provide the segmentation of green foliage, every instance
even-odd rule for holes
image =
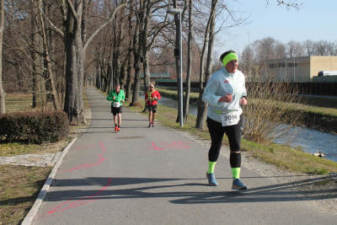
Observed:
[[[69,123],[66,114],[63,112],[20,112],[16,113],[12,113],[6,114],[0,116],[0,140],[4,142],[24,142],[31,143],[40,144],[44,142],[55,142],[67,136],[69,132]]]

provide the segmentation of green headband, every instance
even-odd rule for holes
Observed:
[[[238,60],[238,55],[236,53],[232,52],[228,54],[223,58],[223,59],[222,61],[224,66],[226,66],[229,62],[234,60]]]

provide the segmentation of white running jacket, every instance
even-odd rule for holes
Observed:
[[[235,73],[228,73],[224,66],[221,69],[213,73],[207,82],[202,98],[205,103],[208,103],[208,112],[207,116],[211,119],[223,124],[221,126],[229,126],[238,124],[240,117],[242,113],[242,109],[240,105],[240,99],[247,96],[247,93],[245,85],[245,78],[243,73],[237,69]],[[226,95],[231,93],[233,96],[232,102],[218,102],[221,97]]]

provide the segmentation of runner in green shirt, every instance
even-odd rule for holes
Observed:
[[[114,89],[115,90],[110,91],[107,97],[107,100],[112,102],[111,105],[111,113],[113,114],[115,131],[116,132],[120,131],[120,127],[122,122],[122,105],[125,100],[125,95],[124,90],[121,90],[119,84],[117,84]]]

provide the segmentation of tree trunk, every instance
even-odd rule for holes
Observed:
[[[131,86],[132,88],[131,79],[131,64],[132,44],[133,40],[130,35],[129,37],[127,59],[127,66],[126,91],[126,98],[129,102],[131,98]],[[128,33],[131,34],[132,34],[132,19],[133,11],[131,10],[129,10],[128,21]],[[132,0],[130,0],[130,5],[132,4]]]
[[[65,20],[64,22],[65,26],[64,42],[66,55],[66,92],[64,110],[67,113],[70,123],[74,124],[85,123],[84,119],[83,96],[84,63],[86,56],[86,49],[98,33],[108,24],[112,22],[118,10],[127,4],[124,3],[115,8],[109,19],[97,28],[91,35],[84,44],[82,35],[84,35],[82,28],[86,26],[83,22],[83,0],[76,0],[72,1],[68,0],[64,9],[67,9]]]
[[[66,89],[64,109],[68,116],[70,123],[76,124],[79,122],[80,112],[78,98],[78,91],[79,93],[78,87],[79,83],[78,78],[79,78],[78,73],[79,73],[77,65],[78,57],[78,52],[76,49],[75,38],[76,34],[79,28],[76,22],[75,17],[69,8],[67,11],[67,19],[65,25],[65,33],[64,38],[66,57]]]
[[[211,56],[213,47],[213,43],[214,37],[213,37],[215,22],[215,10],[217,2],[217,0],[212,0],[211,10],[209,20],[209,29],[206,30],[207,38],[205,38],[205,44],[207,40],[208,50],[206,65],[205,78],[206,82],[208,78],[210,73],[211,65]],[[202,97],[204,90],[204,80],[202,79],[203,75],[200,78],[200,86],[198,104],[198,110],[196,127],[200,129],[204,128],[204,123],[206,118],[207,112],[207,104],[206,104],[202,101]],[[202,55],[202,62],[203,60],[203,53]],[[202,71],[203,73],[203,67],[202,69],[201,67]],[[209,30],[209,32],[207,32],[207,30]]]
[[[180,104],[180,96],[184,93],[180,93],[180,79],[182,79],[182,73],[180,77],[180,67],[182,66],[182,62],[180,60],[180,51],[182,51],[182,49],[180,49],[180,42],[183,40],[179,40],[182,38],[182,34],[180,32],[180,28],[182,22],[184,22],[179,20],[182,20],[182,15],[180,19],[180,15],[178,12],[174,17],[176,30],[175,35],[176,33],[176,39],[174,53],[176,65],[177,82],[178,98],[177,116],[176,121],[177,123],[180,122],[181,105]],[[173,0],[173,4],[174,8],[177,8],[177,5],[176,0]]]
[[[46,32],[43,15],[42,15],[41,11],[39,11],[40,21],[42,34],[43,50],[47,68],[48,73],[51,86],[51,89],[53,97],[53,105],[55,110],[61,110],[61,107],[58,99],[58,95],[56,89],[54,74],[51,67],[51,62],[49,54]],[[39,9],[42,10],[42,0],[40,0],[39,3]]]
[[[32,108],[36,108],[39,104],[43,110],[46,105],[45,88],[41,90],[41,87],[45,87],[44,84],[44,80],[42,75],[43,73],[43,61],[39,53],[42,52],[43,47],[41,38],[38,34],[39,31],[38,26],[38,18],[39,12],[38,1],[32,0],[31,11],[31,29],[32,27],[31,36],[31,47],[32,69]]]
[[[146,93],[147,92],[150,81],[150,75],[149,58],[148,52],[147,50],[143,50],[146,51],[143,53],[144,55],[143,67],[144,75],[144,97]],[[147,110],[146,104],[144,104],[144,107],[143,112],[146,112]],[[145,47],[146,49],[146,46]]]
[[[203,91],[204,87],[204,60],[206,48],[208,41],[209,41],[208,37],[209,23],[206,28],[206,30],[204,42],[203,47],[200,58],[200,68],[199,87],[199,88],[198,107],[196,123],[196,128],[202,129],[203,125],[202,118],[202,113],[204,106],[205,108],[205,104],[202,100]]]
[[[187,121],[189,112],[190,97],[191,83],[191,79],[190,79],[192,67],[192,56],[191,52],[193,36],[193,29],[192,14],[192,10],[193,0],[189,0],[189,4],[188,13],[189,14],[188,21],[189,26],[188,31],[187,53],[187,66],[186,85],[186,89],[185,93],[183,115],[184,121]]]
[[[108,65],[107,72],[107,83],[108,81],[107,89],[103,90],[108,93],[112,90],[113,90],[113,88],[115,81],[114,77],[113,68],[112,62],[111,61]]]
[[[133,90],[132,99],[131,106],[135,105],[138,101],[139,97],[139,92],[140,88],[139,77],[140,67],[139,56],[135,56],[134,70],[135,70]]]
[[[120,48],[122,36],[122,27],[121,29],[122,22],[120,21],[115,21],[114,26],[115,30],[114,32],[112,56],[112,70],[113,82],[116,84],[120,84],[120,72],[121,68],[120,63]]]
[[[76,106],[77,112],[77,124],[82,123],[86,123],[84,115],[83,90],[84,92],[84,73],[85,63],[86,54],[83,48],[83,43],[82,38],[80,33],[78,32],[76,36],[75,42],[76,46],[77,60],[76,65],[78,69],[78,75],[77,73],[78,79],[78,85],[77,90],[78,92],[76,96],[77,97],[76,102],[77,102]]]
[[[125,59],[121,66],[120,75],[120,84],[122,89],[125,89],[126,77],[126,67],[127,59]]]
[[[126,99],[129,101],[131,98],[131,90],[132,84],[131,79],[132,81],[131,76],[131,50],[128,50],[128,55],[127,70],[126,87]]]
[[[3,74],[2,75],[3,70],[2,66],[3,46],[3,41],[4,23],[4,0],[0,0],[0,114],[2,114],[6,113],[5,102],[5,96],[6,96],[5,92],[3,88],[2,78]]]
[[[143,16],[140,12],[139,15],[139,22],[136,24],[135,31],[133,38],[133,47],[134,63],[134,67],[135,73],[134,77],[133,90],[132,101],[130,105],[132,106],[136,104],[138,102],[139,94],[139,82],[140,62],[141,51],[140,40],[140,26],[143,22]]]
[[[140,39],[140,43],[139,43],[142,47],[142,57],[143,67],[144,81],[143,79],[144,85],[144,96],[148,89],[148,86],[150,82],[150,70],[149,66],[148,45],[148,31],[149,23],[148,25],[151,15],[151,0],[147,0],[144,4],[143,9],[142,9],[144,13],[143,16],[144,18],[140,33],[141,33]],[[145,112],[147,108],[145,105],[143,112],[144,111]]]
[[[37,106],[37,70],[36,72],[37,64],[37,60],[38,56],[37,51],[36,45],[37,47],[37,32],[38,32],[36,20],[37,12],[38,9],[34,3],[34,0],[32,0],[31,9],[31,47],[32,67],[32,108],[36,108]]]

